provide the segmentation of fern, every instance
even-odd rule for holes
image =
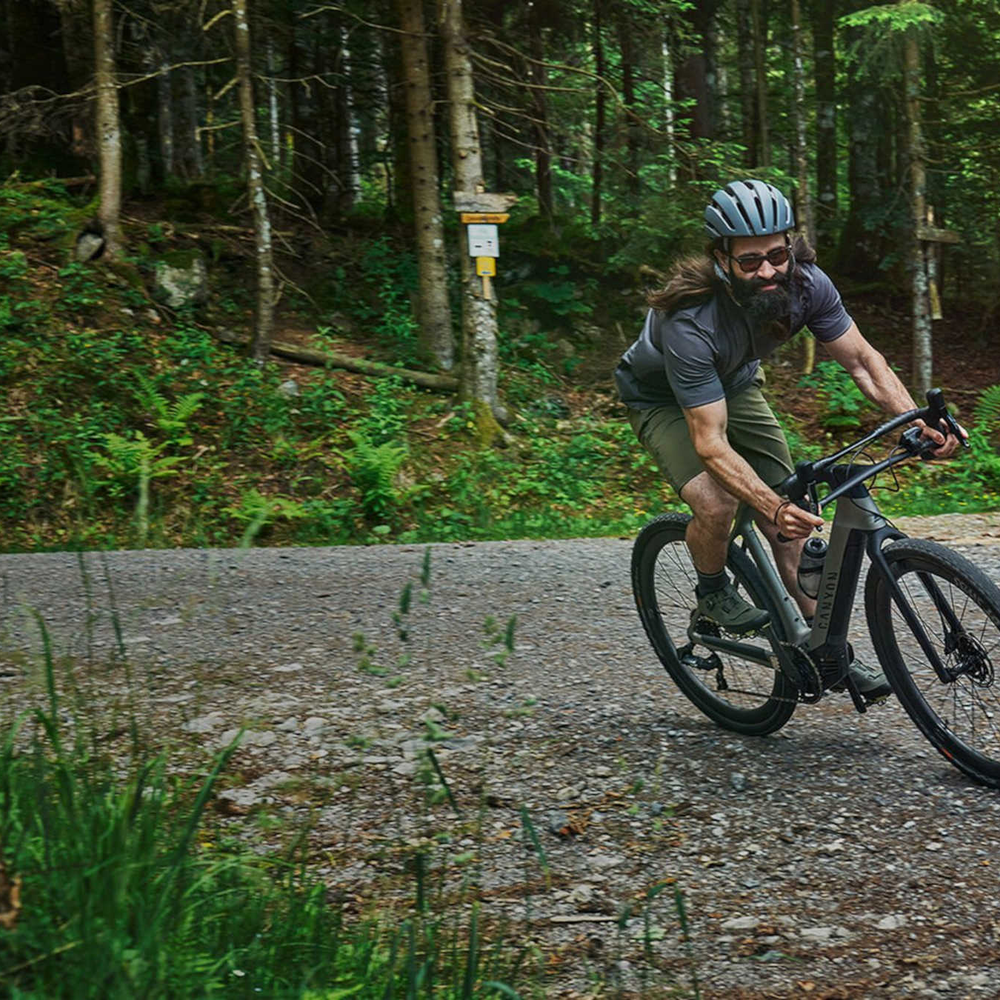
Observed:
[[[368,516],[382,520],[392,513],[399,500],[399,493],[395,485],[395,478],[407,455],[407,447],[390,442],[374,445],[366,433],[359,431],[349,431],[348,435],[354,444],[353,448],[344,455],[351,477],[361,496],[362,506]]]
[[[1000,384],[995,384],[984,390],[980,395],[975,405],[973,414],[974,420],[974,427],[977,434],[987,438],[995,432],[1000,424]]]
[[[190,445],[194,440],[186,431],[186,427],[191,418],[200,407],[205,396],[205,392],[194,392],[185,394],[173,403],[158,390],[152,380],[140,372],[137,376],[138,385],[136,396],[139,402],[151,415],[157,428],[165,435],[171,444],[182,446]]]

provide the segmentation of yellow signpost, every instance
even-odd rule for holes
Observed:
[[[466,226],[467,252],[475,261],[475,274],[481,278],[483,298],[489,301],[493,300],[491,279],[496,275],[496,260],[499,254],[498,226],[508,221],[510,215],[505,209],[517,202],[517,196],[509,193],[489,193],[478,189],[474,192],[455,191],[454,195],[455,209],[459,212],[461,223]]]
[[[491,278],[496,275],[496,259],[488,256],[478,256],[476,259],[476,274],[482,278],[483,290],[483,295],[485,299],[492,300]]]

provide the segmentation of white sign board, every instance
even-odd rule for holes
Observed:
[[[496,224],[469,224],[468,230],[469,255],[475,257],[499,257],[498,228]]]

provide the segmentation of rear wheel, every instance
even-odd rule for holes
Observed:
[[[696,573],[684,538],[690,515],[664,514],[645,526],[637,538],[632,553],[632,584],[637,607],[646,632],[660,660],[681,691],[712,720],[724,727],[747,735],[765,735],[782,727],[793,714],[797,700],[796,689],[779,670],[690,643],[688,629],[695,602]],[[778,617],[752,561],[736,546],[731,544],[726,566],[742,596],[770,612],[773,632],[778,639],[784,638]],[[769,651],[766,638],[748,640]]]
[[[893,600],[889,587],[879,573],[870,570],[866,583],[866,611],[872,640],[880,661],[904,709],[934,747],[963,772],[988,785],[1000,788],[1000,684],[994,672],[1000,664],[1000,591],[985,574],[965,558],[938,544],[916,539],[905,539],[888,544],[883,553],[900,590],[905,608]],[[933,668],[929,651],[933,649],[942,667],[943,677]]]

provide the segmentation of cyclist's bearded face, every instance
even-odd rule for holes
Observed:
[[[734,299],[745,308],[751,320],[760,325],[789,316],[790,302],[788,286],[790,273],[793,263],[789,257],[777,266],[762,256],[786,247],[784,235],[733,239],[726,262]],[[758,264],[757,269],[744,270],[743,263]]]
[[[750,319],[760,324],[780,319],[788,315],[790,311],[790,299],[788,289],[789,274],[777,272],[765,279],[755,275],[742,277],[737,266],[730,271],[733,295],[737,302],[744,307]]]

